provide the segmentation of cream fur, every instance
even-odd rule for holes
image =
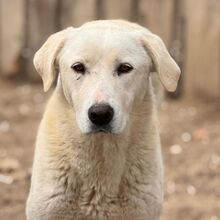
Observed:
[[[169,56],[167,52],[158,52],[156,56],[165,55],[169,57],[160,57],[155,61],[150,55],[155,49],[148,53],[142,44],[143,35],[139,32],[145,30],[138,25],[122,21],[97,21],[86,24],[77,30],[71,29],[66,30],[63,39],[62,34],[53,35],[38,52],[35,58],[35,64],[43,79],[46,91],[52,83],[58,68],[60,73],[56,88],[47,106],[38,131],[31,184],[26,211],[28,220],[155,220],[159,220],[163,199],[163,169],[155,99],[149,75],[151,65],[159,65],[156,69],[163,75],[163,64],[167,75],[171,75],[170,79],[164,76],[163,83],[174,88],[177,81],[178,69]],[[114,125],[115,129],[113,133],[89,133],[88,122],[85,116],[89,106],[95,102],[97,94],[114,107],[116,113]],[[72,57],[80,55],[87,56],[87,65],[94,69],[88,75],[78,81],[68,66],[73,62]],[[134,72],[123,78],[115,78],[110,70],[121,51],[121,58],[129,60],[134,66]],[[88,35],[91,41],[91,46],[82,51],[82,47],[86,41]],[[115,37],[121,44],[116,44],[110,32],[114,31]],[[98,45],[94,36],[100,37]],[[139,43],[136,43],[138,34],[140,39]],[[169,69],[175,73],[168,74]],[[157,45],[156,50],[161,49]],[[127,51],[126,47],[133,51]],[[146,30],[145,34],[151,33]],[[163,46],[162,50],[166,50]]]

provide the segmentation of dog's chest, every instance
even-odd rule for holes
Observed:
[[[71,220],[75,219],[79,220],[83,219],[84,220],[113,220],[120,219],[120,220],[124,219],[128,220],[130,216],[134,216],[130,219],[135,219],[139,216],[146,216],[145,211],[147,207],[145,201],[135,195],[133,199],[131,194],[126,196],[122,195],[104,195],[99,193],[92,190],[90,192],[89,190],[82,195],[77,198],[66,196],[67,197],[61,200],[66,202],[65,206],[63,203],[62,207],[58,207],[57,213],[65,212],[66,216],[69,216]],[[50,210],[53,212],[56,210]]]
[[[103,220],[107,219],[111,220],[136,219],[144,220],[149,214],[147,210],[150,208],[157,209],[158,204],[153,191],[150,188],[149,190],[147,185],[140,184],[131,185],[122,180],[120,186],[116,189],[110,186],[105,182],[98,184],[92,186],[86,183],[81,182],[75,183],[76,185],[70,184],[65,190],[64,197],[61,202],[65,201],[65,205],[58,207],[58,212],[64,212],[71,217],[67,219],[92,220]],[[154,207],[149,207],[148,202],[152,203]],[[72,215],[75,218],[71,218]]]
[[[109,219],[110,217],[117,216],[123,216],[122,203],[122,198],[119,197],[121,196],[110,194],[105,194],[101,192],[99,192],[94,189],[90,190],[92,189],[86,191],[78,197],[76,203],[79,208],[77,212],[78,212],[77,215],[82,216],[87,220],[96,219]]]
[[[70,220],[74,219],[85,220],[115,220],[120,219],[133,220],[137,219],[144,220],[148,216],[158,216],[154,213],[150,214],[151,210],[155,211],[159,213],[160,206],[157,202],[161,199],[156,198],[156,195],[160,195],[160,185],[150,183],[146,173],[142,172],[142,169],[137,169],[138,166],[131,167],[128,169],[120,169],[119,165],[115,163],[107,166],[103,163],[97,164],[91,166],[92,162],[91,161],[90,165],[81,163],[79,164],[86,168],[80,172],[75,169],[69,167],[65,169],[59,169],[56,178],[56,188],[60,191],[62,196],[55,199],[56,204],[62,204],[62,206],[56,206],[56,210],[51,208],[51,212],[64,213],[68,216]],[[157,179],[159,183],[161,179]],[[149,218],[153,220],[155,218]]]

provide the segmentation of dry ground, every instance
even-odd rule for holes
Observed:
[[[162,220],[220,220],[220,112],[220,105],[204,100],[183,100],[174,101],[167,101],[163,103],[161,114],[161,132],[163,147],[164,160],[166,173],[165,192],[165,200]],[[41,86],[37,85],[29,85],[9,83],[0,79],[0,220],[25,220],[24,209],[30,181],[31,166],[34,148],[34,142],[37,129],[45,104],[48,95],[43,94]]]

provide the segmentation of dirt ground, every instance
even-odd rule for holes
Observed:
[[[182,100],[167,100],[162,104],[161,117],[161,132],[165,169],[165,199],[162,220],[220,220],[220,111],[220,105],[206,100]],[[0,220],[25,220],[25,203],[30,183],[31,167],[34,149],[34,143],[37,129],[48,95],[43,93],[41,85],[29,85],[10,83],[0,79]]]

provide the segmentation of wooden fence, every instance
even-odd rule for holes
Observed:
[[[214,98],[220,98],[220,0],[112,0],[0,0],[0,74],[5,75],[14,75],[31,79],[39,78],[33,68],[32,62],[33,54],[47,38],[50,34],[68,26],[78,26],[87,21],[97,19],[108,19],[121,18],[137,22],[147,27],[158,35],[163,39],[171,53],[179,64],[183,73],[181,87],[186,95],[203,95]]]

